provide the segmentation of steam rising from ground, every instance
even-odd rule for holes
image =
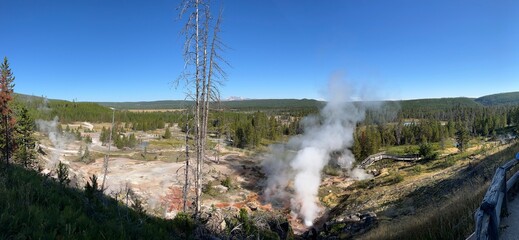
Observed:
[[[50,162],[46,163],[48,168],[54,169],[59,162],[59,156],[61,155],[67,144],[74,141],[74,137],[70,134],[66,133],[63,133],[58,130],[58,125],[59,123],[57,115],[52,121],[47,121],[39,119],[35,121],[39,131],[44,133],[44,134],[48,135],[49,139],[53,145],[56,150],[55,151],[51,151],[52,153],[50,158]]]
[[[264,169],[268,176],[265,197],[275,204],[281,203],[289,197],[292,211],[304,219],[304,224],[311,227],[320,210],[317,197],[318,191],[321,181],[321,171],[329,163],[332,153],[342,153],[338,160],[338,164],[346,170],[351,177],[358,179],[364,179],[371,176],[360,169],[351,169],[355,158],[349,149],[353,143],[353,135],[357,123],[363,120],[365,115],[365,109],[361,104],[352,102],[352,89],[347,87],[345,83],[339,79],[332,79],[329,84],[330,98],[325,106],[320,112],[319,116],[313,116],[305,117],[302,121],[304,134],[292,137],[287,144],[272,145],[269,153],[263,163]],[[293,191],[287,188],[293,181]]]

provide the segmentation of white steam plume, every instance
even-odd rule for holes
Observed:
[[[74,137],[70,134],[58,131],[58,125],[59,123],[57,115],[52,121],[46,121],[40,119],[36,120],[36,124],[39,131],[44,133],[48,135],[49,139],[53,145],[56,151],[52,151],[50,161],[47,165],[47,167],[52,169],[56,167],[59,162],[59,157],[67,145],[69,143],[74,141]]]
[[[318,191],[321,181],[321,170],[329,163],[331,153],[342,152],[338,162],[353,178],[358,179],[370,178],[362,169],[351,169],[355,158],[349,149],[353,143],[353,136],[356,124],[364,119],[365,109],[361,104],[352,102],[352,90],[348,88],[344,82],[337,78],[330,81],[329,88],[330,98],[318,116],[305,117],[301,122],[304,129],[304,134],[292,137],[286,145],[279,144],[271,146],[271,151],[264,160],[263,167],[268,176],[265,197],[275,204],[290,198],[292,211],[300,215],[304,220],[305,225],[312,226],[320,210],[317,197]],[[289,186],[293,183],[293,193]]]

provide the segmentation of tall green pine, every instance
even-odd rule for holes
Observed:
[[[18,132],[17,143],[18,147],[15,154],[17,159],[23,166],[28,167],[32,162],[35,158],[36,153],[35,150],[35,139],[33,135],[34,131],[34,127],[35,127],[33,118],[30,115],[26,107],[22,107],[19,113],[19,120],[17,126],[17,134]]]
[[[459,152],[463,152],[466,150],[469,138],[469,136],[468,132],[464,126],[461,125],[463,124],[459,124],[458,127],[458,129],[455,135],[456,136],[457,146],[457,148],[461,151]]]
[[[0,67],[1,72],[0,79],[0,111],[2,116],[0,126],[1,141],[2,157],[7,165],[15,149],[14,136],[14,129],[16,122],[15,118],[13,116],[13,112],[10,105],[13,99],[13,95],[14,83],[15,78],[12,73],[8,61],[6,56],[3,62]]]

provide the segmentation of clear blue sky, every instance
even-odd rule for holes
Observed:
[[[373,0],[277,1],[225,0],[222,39],[232,48],[224,54],[233,66],[227,69],[229,78],[222,90],[222,98],[237,96],[252,98],[322,98],[328,79],[333,76],[340,75],[355,86],[384,99],[403,99],[462,96],[475,97],[498,92],[519,91],[519,0],[441,0],[427,1]],[[155,0],[151,1],[109,0],[0,0],[0,57],[7,56],[16,77],[16,92],[66,100],[91,101],[146,101],[184,98],[184,90],[172,88],[172,84],[183,68],[181,22],[177,21],[177,1]]]

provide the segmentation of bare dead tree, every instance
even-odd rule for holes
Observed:
[[[188,95],[193,99],[195,104],[194,115],[194,130],[196,163],[195,180],[195,213],[198,214],[201,206],[202,183],[203,178],[202,174],[203,162],[205,157],[205,153],[207,134],[207,125],[209,114],[210,102],[219,99],[218,85],[226,76],[218,62],[228,63],[218,54],[224,47],[218,36],[220,30],[221,12],[214,26],[211,25],[213,20],[211,14],[209,1],[201,0],[184,0],[180,7],[180,17],[187,16],[187,21],[181,33],[185,36],[184,49],[184,57],[185,65],[184,72],[177,81],[177,83],[184,78],[186,86],[192,91]]]
[[[189,156],[189,133],[190,129],[189,122],[189,111],[186,107],[186,118],[185,129],[186,131],[185,140],[185,182],[183,188],[183,212],[187,212],[187,205],[190,182],[189,181],[189,172],[190,164],[189,166],[190,161]]]

